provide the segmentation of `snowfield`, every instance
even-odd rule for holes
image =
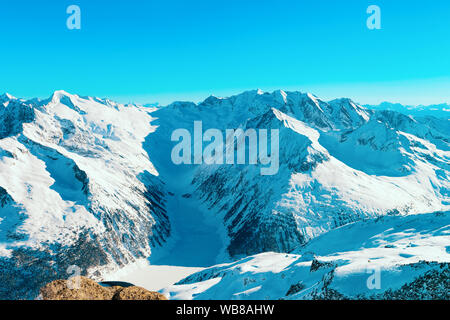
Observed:
[[[68,266],[77,265],[83,274],[98,280],[122,280],[163,292],[172,299],[317,299],[361,298],[388,299],[411,297],[427,298],[446,297],[448,284],[450,185],[450,121],[445,108],[441,108],[437,117],[423,112],[416,114],[364,107],[348,99],[338,99],[327,102],[309,93],[253,90],[227,98],[210,97],[201,103],[176,102],[164,107],[119,104],[107,99],[89,98],[57,90],[49,99],[20,100],[8,94],[0,96],[0,279],[0,299],[33,299],[42,285],[52,280],[70,277]],[[181,128],[193,133],[194,121],[202,121],[203,129],[279,129],[279,172],[272,176],[260,175],[262,165],[175,165],[171,158],[173,130]],[[367,281],[370,276],[377,283],[375,290]]]
[[[410,288],[402,287],[412,282],[419,277],[436,270],[438,275],[443,275],[439,281],[441,292],[448,298],[450,263],[450,212],[408,216],[393,216],[353,223],[333,230],[314,239],[304,246],[289,254],[279,253],[264,253],[242,259],[232,263],[211,267],[190,276],[174,285],[160,291],[172,299],[257,299],[293,299],[344,298],[349,299],[383,297],[388,298],[386,291],[398,291],[397,295],[404,298],[408,294],[419,299],[432,298],[434,287]],[[372,288],[370,278],[375,272],[379,272],[380,288]]]

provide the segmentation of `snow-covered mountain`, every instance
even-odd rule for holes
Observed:
[[[446,119],[448,120],[450,117],[450,105],[446,103],[430,105],[425,106],[425,105],[412,106],[408,105],[403,105],[399,103],[382,102],[378,105],[366,105],[364,106],[370,109],[381,110],[387,110],[396,111],[407,115],[420,116],[431,116]]]
[[[25,101],[6,96],[0,107],[0,204],[0,262],[2,271],[0,275],[0,298],[32,297],[44,282],[60,277],[67,278],[67,268],[72,265],[78,266],[83,274],[92,273],[106,266],[121,266],[139,257],[148,257],[151,252],[151,246],[161,244],[170,235],[170,226],[164,207],[164,182],[160,180],[142,144],[146,136],[155,129],[151,124],[153,118],[141,107],[120,105],[110,101],[93,98],[84,98],[58,90],[49,99]]]
[[[333,228],[369,217],[374,218],[391,213],[402,214],[423,213],[449,209],[449,128],[448,121],[433,119],[416,119],[391,111],[370,111],[346,99],[335,100],[328,103],[310,94],[278,91],[271,93],[251,91],[226,99],[211,97],[199,105],[178,102],[156,111],[152,115],[158,118],[159,129],[155,133],[159,144],[170,145],[170,132],[179,127],[192,129],[194,120],[202,120],[204,130],[211,128],[279,128],[280,166],[278,174],[264,177],[256,166],[202,165],[187,168],[195,188],[194,195],[206,205],[209,212],[222,220],[229,238],[226,251],[233,257],[244,256],[267,251],[288,252],[311,239]],[[149,153],[159,148],[149,145]],[[168,156],[162,163],[170,163]]]
[[[32,298],[41,284],[57,278],[67,278],[67,266],[78,265],[84,274],[96,277],[142,258],[148,258],[152,264],[204,267],[245,258],[236,264],[266,264],[275,259],[275,268],[286,270],[288,265],[300,258],[311,265],[314,258],[308,260],[301,249],[327,237],[331,230],[356,224],[360,235],[370,234],[371,223],[384,216],[420,222],[422,217],[430,217],[433,212],[449,211],[450,205],[450,127],[448,119],[409,116],[393,111],[368,109],[348,99],[340,99],[327,102],[311,94],[277,91],[270,93],[254,90],[227,98],[210,97],[198,105],[191,102],[176,102],[166,107],[152,106],[122,105],[109,100],[80,96],[58,91],[46,100],[25,100],[6,95],[0,97],[0,288],[0,298]],[[204,129],[279,129],[279,169],[276,175],[260,175],[262,165],[174,165],[170,153],[176,142],[170,141],[173,130],[183,128],[193,133],[195,121],[201,121]],[[221,282],[199,297],[218,297],[216,289],[231,299],[237,291],[223,291]],[[209,270],[180,282],[184,286],[206,279],[217,279]],[[348,252],[337,242],[324,254],[315,248],[314,254],[326,260],[336,252]],[[283,297],[269,284],[252,297]],[[212,268],[230,272],[239,279],[245,274],[235,272],[232,264]],[[297,278],[303,272],[292,264],[289,273]],[[292,297],[312,298],[304,294]],[[283,252],[292,252],[282,259]]]

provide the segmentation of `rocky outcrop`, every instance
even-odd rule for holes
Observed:
[[[140,287],[134,286],[128,287],[126,288],[118,286],[106,287],[100,285],[94,281],[85,277],[80,276],[67,280],[57,280],[52,282],[41,288],[39,299],[46,300],[168,300],[165,296],[157,292],[152,292]]]
[[[116,291],[113,297],[113,300],[167,300],[167,298],[163,295],[157,292],[152,292],[140,287],[134,286],[131,287],[123,288],[116,289]]]

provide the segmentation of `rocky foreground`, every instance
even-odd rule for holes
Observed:
[[[85,277],[76,277],[69,280],[57,280],[52,282],[41,288],[38,299],[47,300],[168,300],[165,296],[157,292],[152,292],[138,286],[122,287],[118,286],[106,287],[100,285],[94,281]]]

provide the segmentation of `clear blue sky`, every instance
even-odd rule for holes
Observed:
[[[61,89],[78,94],[111,97],[123,102],[167,102],[177,99],[197,100],[211,94],[226,95],[248,89],[281,89],[309,91],[326,98],[347,96],[363,103],[374,103],[386,100],[407,103],[425,103],[450,102],[450,0],[419,1],[415,0],[313,0],[271,0],[176,0],[155,1],[151,0],[54,0],[1,0],[0,5],[0,90],[22,97],[48,97],[54,90]],[[82,24],[81,30],[67,30],[66,25],[66,8],[72,4],[80,5]],[[367,6],[374,3],[381,8],[381,30],[367,30]]]

